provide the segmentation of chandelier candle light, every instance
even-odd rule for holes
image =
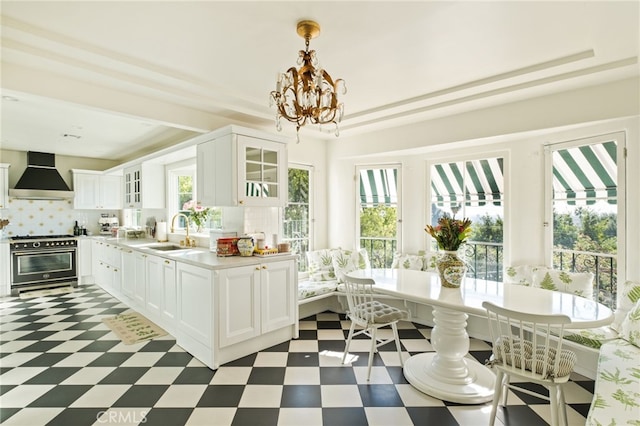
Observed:
[[[284,73],[279,73],[276,82],[276,89],[270,93],[270,106],[276,105],[276,127],[277,131],[282,131],[281,117],[296,124],[297,137],[299,142],[299,129],[308,123],[321,125],[331,123],[335,124],[335,135],[339,136],[338,123],[342,120],[344,112],[343,103],[338,100],[338,94],[346,94],[346,88],[344,80],[340,79],[333,80],[326,70],[318,68],[318,61],[314,50],[309,51],[309,40],[320,35],[320,27],[318,23],[308,20],[302,20],[297,25],[297,33],[305,39],[305,50],[300,50],[297,62],[300,68],[291,67]]]

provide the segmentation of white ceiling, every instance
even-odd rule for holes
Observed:
[[[274,89],[276,73],[294,65],[304,41],[296,34],[296,23],[302,19],[315,19],[322,27],[321,35],[310,42],[322,66],[335,78],[344,78],[348,88],[341,137],[503,103],[639,75],[639,1],[534,2],[374,1],[336,2],[308,1],[271,2],[167,1],[113,2],[51,1],[2,1],[2,149],[51,151],[59,154],[123,160],[229,124],[242,124],[275,132],[268,94]],[[333,139],[333,134],[304,129],[303,135]],[[285,132],[293,135],[294,125],[285,122]]]

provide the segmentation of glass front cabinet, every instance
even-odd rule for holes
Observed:
[[[230,133],[220,137],[198,144],[197,188],[200,204],[207,206],[258,206],[281,207],[285,206],[288,194],[287,175],[287,146],[285,142],[275,141],[253,136],[235,133]]]

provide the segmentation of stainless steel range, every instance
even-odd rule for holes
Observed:
[[[56,235],[36,236],[28,235],[26,236],[15,236],[10,239],[11,269],[11,295],[18,295],[22,292],[31,290],[64,286],[72,286],[77,287],[78,283],[77,260],[77,241],[72,235]]]

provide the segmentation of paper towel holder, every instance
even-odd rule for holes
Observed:
[[[167,223],[163,221],[161,221],[157,223],[156,235],[157,241],[158,242],[168,242],[167,227]]]

